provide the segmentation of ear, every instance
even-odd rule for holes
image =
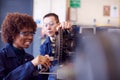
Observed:
[[[16,34],[12,36],[13,41],[17,39],[15,38],[19,35]]]
[[[15,36],[12,36],[13,42],[15,40]]]

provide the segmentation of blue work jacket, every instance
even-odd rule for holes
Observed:
[[[40,47],[40,54],[42,55],[46,55],[46,54],[50,56],[54,56],[52,54],[52,48],[51,44],[50,37],[46,37],[46,40],[44,42]],[[51,75],[43,74],[42,76],[41,74],[41,79],[46,80],[56,80],[56,75],[55,74]],[[49,67],[51,68],[46,72],[53,72],[58,68],[56,68],[58,61],[53,61],[52,64],[53,66]]]
[[[35,73],[37,71],[37,67],[36,69],[31,62],[31,61],[34,57],[32,55],[25,53],[24,57],[23,58],[23,64],[20,64],[16,55],[11,45],[9,44],[7,44],[6,47],[1,50],[0,51],[0,80],[38,80],[37,77],[39,75],[35,74],[32,73]]]
[[[44,43],[40,46],[40,54],[42,55],[44,55],[49,54],[47,55],[52,56],[52,48],[51,44],[50,37],[46,37],[46,39]]]

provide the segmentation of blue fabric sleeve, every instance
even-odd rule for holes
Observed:
[[[40,48],[40,55],[45,55],[44,47],[46,46],[41,45]]]
[[[30,61],[18,67],[12,71],[6,76],[4,76],[3,80],[29,80],[27,79],[31,77],[34,70],[34,66],[33,65]]]

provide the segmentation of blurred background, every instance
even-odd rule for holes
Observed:
[[[36,22],[38,26],[37,33],[36,33],[34,41],[30,48],[26,50],[35,56],[38,54],[39,54],[39,47],[38,47],[40,43],[40,38],[42,37],[38,36],[42,34],[40,34],[41,28],[40,30],[42,23],[42,17],[46,14],[50,12],[54,12],[54,13],[58,14],[61,22],[67,20],[71,21],[72,25],[76,25],[79,27],[81,27],[80,32],[81,32],[84,27],[88,29],[88,27],[94,27],[92,26],[99,27],[103,26],[102,31],[104,27],[115,27],[115,28],[120,26],[120,0],[28,0],[0,0],[0,25],[8,12],[17,12],[26,13],[32,16]],[[1,48],[5,45],[1,42],[1,38],[0,40],[0,48]],[[94,30],[95,32],[95,29]]]
[[[60,21],[60,22],[65,21],[71,21],[74,32],[73,33],[78,42],[76,46],[75,53],[77,53],[74,57],[73,61],[74,63],[72,68],[68,65],[59,70],[61,71],[66,70],[66,74],[71,68],[75,72],[69,75],[64,75],[64,77],[68,77],[64,80],[70,80],[70,76],[71,76],[71,80],[120,80],[118,76],[120,73],[120,64],[119,60],[120,54],[120,7],[120,0],[0,0],[0,25],[2,24],[3,20],[9,11],[10,12],[15,12],[26,13],[32,16],[33,16],[34,19],[37,25],[37,30],[32,44],[26,51],[30,53],[35,57],[35,56],[39,55],[39,47],[42,41],[43,34],[42,33],[42,20],[44,15],[51,12],[58,14]],[[0,49],[2,49],[3,48],[5,44],[1,41],[1,36],[0,37]],[[91,34],[93,35],[86,35],[86,33]],[[112,68],[109,66],[114,65]],[[60,76],[63,76],[63,75],[60,74]],[[1,34],[1,30],[0,30],[0,34]],[[109,43],[104,43],[107,42]],[[1,29],[1,25],[0,28]]]

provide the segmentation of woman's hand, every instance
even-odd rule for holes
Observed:
[[[44,66],[47,70],[50,66],[51,65],[49,56],[42,56],[40,55],[38,56],[34,59],[30,62],[32,62],[34,66],[40,65]]]

